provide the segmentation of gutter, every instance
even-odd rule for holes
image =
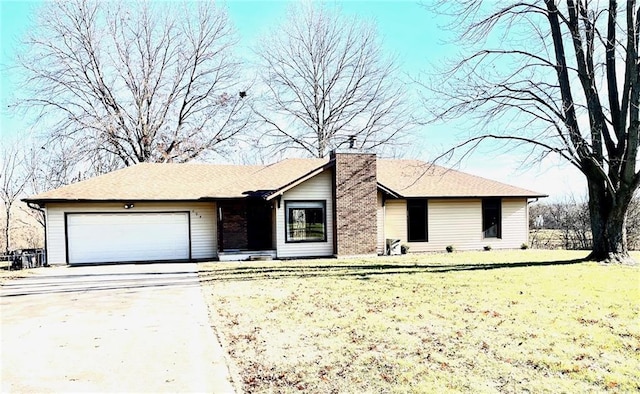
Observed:
[[[538,202],[539,200],[538,196],[537,198],[536,196],[535,200],[531,201],[528,200],[530,199],[527,199],[527,205]],[[547,195],[546,197],[548,197]]]
[[[404,198],[402,195],[383,185],[379,182],[377,182],[377,187],[387,194],[394,198]]]

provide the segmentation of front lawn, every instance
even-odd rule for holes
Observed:
[[[351,260],[324,260],[224,263],[201,263],[200,273],[214,325],[233,364],[238,386],[245,392],[421,392],[599,392],[607,390],[629,392],[640,391],[640,268],[579,261],[587,252],[526,250],[522,251],[467,252]]]

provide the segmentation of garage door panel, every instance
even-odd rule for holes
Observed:
[[[67,214],[67,235],[68,259],[70,264],[114,262],[146,261],[157,260],[177,260],[189,258],[189,221],[188,212],[176,212],[172,213],[137,213],[115,214]]]

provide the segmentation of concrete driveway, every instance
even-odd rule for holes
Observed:
[[[198,280],[196,264],[177,264],[118,265],[86,267],[59,267],[38,269],[36,275],[22,279],[7,281],[0,289],[1,351],[1,392],[191,392],[222,393],[233,392],[222,350],[210,326],[207,310]]]

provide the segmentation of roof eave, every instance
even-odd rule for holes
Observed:
[[[449,198],[454,199],[468,199],[491,198],[544,198],[549,197],[549,195],[539,194],[524,195],[508,194],[498,194],[494,195],[415,195],[405,196],[401,198],[423,198],[438,199],[436,198],[445,199]]]
[[[121,202],[125,201],[130,202],[208,202],[226,198],[203,197],[193,198],[178,198],[174,199],[168,198],[157,199],[139,198],[131,197],[133,198],[107,198],[103,199],[87,198],[25,198],[20,200],[26,203],[43,204],[52,203],[83,202],[106,203]],[[228,199],[235,198],[233,199],[242,198],[246,198],[244,197],[225,197]]]
[[[390,196],[394,198],[404,198],[402,195],[389,188],[385,186],[379,182],[377,182],[377,187],[382,191]]]

